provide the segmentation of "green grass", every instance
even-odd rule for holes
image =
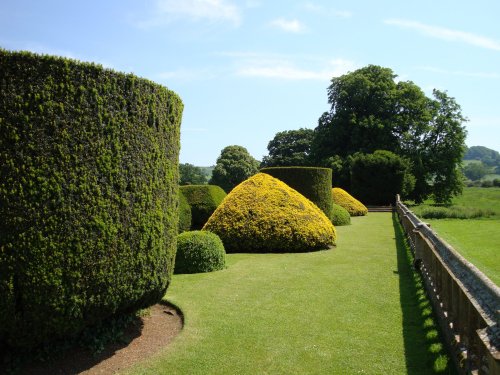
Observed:
[[[463,256],[472,263],[494,282],[500,286],[500,217],[495,220],[476,219],[462,220],[455,220],[451,219],[439,220],[426,220],[436,232],[456,250]]]
[[[426,219],[433,229],[456,250],[477,267],[496,284],[500,286],[500,259],[499,255],[500,243],[500,187],[486,188],[471,187],[465,188],[463,194],[453,200],[453,207],[464,207],[470,210],[477,210],[492,211],[494,215],[477,219],[471,218],[466,220],[454,219]],[[430,208],[430,202],[426,202],[426,204],[410,207],[417,215],[421,215],[426,209]]]
[[[299,254],[231,254],[227,256],[228,269],[206,274],[176,275],[165,298],[180,307],[185,315],[185,327],[173,344],[151,360],[139,364],[128,372],[134,374],[395,374],[431,374],[440,369],[447,373],[447,357],[442,354],[442,347],[433,321],[430,317],[430,308],[408,260],[408,254],[398,224],[388,212],[352,218],[352,226],[337,227],[339,238],[337,248],[333,250]]]
[[[462,195],[454,198],[453,200],[453,204],[459,206],[466,206],[484,209],[490,209],[496,212],[500,217],[500,188],[496,187],[489,188],[471,187],[469,188],[465,188]]]

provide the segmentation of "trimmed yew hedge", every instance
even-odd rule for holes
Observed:
[[[178,162],[182,101],[174,92],[147,80],[105,69],[100,66],[56,57],[0,50],[0,343],[27,348],[53,339],[77,335],[83,328],[114,314],[131,311],[154,304],[163,297],[170,281],[175,254],[178,225]]]
[[[179,188],[179,233],[185,232],[191,230],[191,225],[192,219],[191,208],[186,198]]]
[[[333,204],[331,192],[332,186],[332,171],[330,168],[308,167],[293,167],[274,167],[262,168],[260,172],[268,174],[282,181],[303,195],[317,205],[325,214],[328,218],[332,219],[333,211]]]
[[[198,230],[202,228],[209,218],[227,195],[225,191],[220,186],[214,185],[186,185],[180,186],[180,190],[186,198],[191,208],[192,221],[191,225],[191,229]]]

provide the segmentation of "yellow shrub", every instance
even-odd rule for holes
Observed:
[[[336,238],[336,231],[330,221],[318,207],[298,192],[279,180],[265,173],[258,173],[236,187],[231,191],[209,219],[203,229],[217,234],[222,239],[226,252],[302,252],[320,249],[325,249],[335,244]]]
[[[351,216],[362,216],[367,215],[368,211],[367,207],[344,190],[340,188],[333,188],[332,191],[333,202],[343,207],[348,211]]]

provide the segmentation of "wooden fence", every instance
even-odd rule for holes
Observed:
[[[396,210],[400,220],[411,246],[416,266],[420,269],[429,295],[446,341],[458,371],[463,374],[477,374],[500,375],[500,288],[444,241],[438,237],[428,224],[422,222],[403,204],[397,195]]]

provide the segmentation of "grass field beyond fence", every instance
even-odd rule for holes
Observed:
[[[442,354],[442,346],[431,316],[431,309],[409,264],[408,255],[397,221],[388,212],[353,218],[353,225],[337,228],[339,236],[337,249],[299,254],[230,254],[227,258],[229,267],[225,270],[206,274],[176,275],[165,299],[180,307],[185,315],[185,328],[173,344],[151,360],[139,364],[131,370],[132,374],[406,374],[431,374],[440,369],[447,373],[447,357]]]
[[[463,219],[425,219],[438,234],[456,250],[477,267],[496,284],[500,286],[500,188],[483,188],[473,187],[464,189],[463,195],[455,198],[451,208],[456,207],[472,210],[480,210],[494,213],[488,217]],[[409,208],[420,216],[430,205],[430,201],[425,204]]]
[[[500,286],[500,220],[487,220],[475,219],[461,220],[446,219],[442,220],[426,220],[436,232],[456,250],[463,256],[477,267],[496,284]]]

